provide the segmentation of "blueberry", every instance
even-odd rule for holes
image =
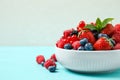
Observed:
[[[78,35],[78,31],[77,30],[73,30],[70,34],[70,36],[74,35]]]
[[[73,48],[71,44],[69,43],[68,43],[64,45],[64,49],[72,49]]]
[[[49,66],[48,69],[50,72],[55,72],[56,68],[55,66]]]
[[[44,66],[44,63],[46,62],[41,62],[41,65]]]
[[[98,38],[104,37],[109,38],[107,34],[100,33],[99,35],[98,33]]]
[[[86,43],[84,47],[86,51],[87,50],[91,50],[89,51],[93,50],[93,47],[91,43]]]
[[[77,49],[80,50],[84,50],[84,48],[85,47],[81,46]]]
[[[80,40],[80,43],[83,47],[87,42],[88,44],[88,39],[86,38],[84,38]]]
[[[116,43],[115,42],[113,39],[109,39],[114,46],[115,46]]]

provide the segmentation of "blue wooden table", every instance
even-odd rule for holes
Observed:
[[[76,73],[69,71],[64,68],[58,63],[57,64],[57,71],[55,73],[51,73],[43,67],[39,65],[35,62],[35,57],[40,54],[44,55],[47,60],[50,56],[52,54],[55,52],[55,48],[53,47],[24,47],[26,46],[16,47],[18,46],[14,47],[10,46],[10,47],[3,46],[1,47],[0,48],[0,80],[120,80],[120,70],[117,70],[111,73],[101,74],[86,74]]]

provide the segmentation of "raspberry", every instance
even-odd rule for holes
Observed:
[[[108,24],[105,26],[106,27],[102,29],[101,33],[109,35],[113,34],[114,30],[114,28],[112,24]]]
[[[56,46],[57,48],[60,41],[59,39],[56,43]]]
[[[117,43],[113,49],[116,50],[116,49],[120,49],[120,43]]]
[[[52,54],[50,58],[51,59],[53,59],[56,63],[57,61],[55,54]]]
[[[75,41],[74,43],[73,41],[72,47],[73,45],[73,49],[77,50],[80,46],[80,42],[79,41]]]
[[[70,36],[70,32],[71,33],[73,29],[67,29],[69,30],[65,30],[63,33],[64,37],[66,37]]]
[[[114,33],[120,33],[120,24],[116,24],[114,28]]]
[[[43,55],[39,55],[36,57],[36,61],[38,64],[42,64],[40,63],[45,62],[45,59]]]
[[[120,33],[116,33],[112,35],[112,39],[115,40],[116,43],[120,43]]]
[[[64,48],[65,42],[64,41],[60,41],[55,45],[60,48]]]
[[[44,63],[44,66],[47,70],[49,66],[56,66],[55,62],[53,61],[55,60],[49,59]]]

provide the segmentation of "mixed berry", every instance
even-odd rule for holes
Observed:
[[[110,22],[114,19],[112,18],[107,18],[102,21],[98,18],[97,18],[95,23],[86,24],[85,21],[80,21],[75,30],[74,28],[66,30],[63,32],[63,36],[57,41],[56,46],[59,48],[70,50],[77,50],[79,51],[83,50],[87,51],[98,50],[115,50],[120,49],[120,24],[116,24],[114,27]],[[55,72],[56,70],[56,64],[57,60],[55,54],[51,55],[50,59],[46,60],[45,61],[45,57],[42,55],[38,55],[36,58],[36,62],[39,64],[44,67],[51,72]]]
[[[74,28],[66,30],[63,32],[63,36],[57,41],[56,46],[59,48],[71,50],[81,50],[79,51],[83,50],[87,51],[98,50],[109,50],[120,49],[120,46],[119,48],[118,44],[120,44],[120,24],[116,24],[114,27],[110,22],[114,19],[112,18],[107,18],[102,21],[101,20],[100,18],[97,18],[95,23],[86,24],[85,21],[80,21],[76,28],[74,30]],[[117,49],[116,47],[117,46]]]
[[[55,54],[52,54],[50,58],[51,59],[49,59],[45,61],[45,59],[43,55],[38,55],[36,58],[36,62],[42,66],[44,67],[51,72],[55,72],[56,70],[56,64],[57,60]]]

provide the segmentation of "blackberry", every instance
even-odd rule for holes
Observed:
[[[77,30],[73,30],[70,34],[70,36],[74,35],[78,35],[78,31]]]

